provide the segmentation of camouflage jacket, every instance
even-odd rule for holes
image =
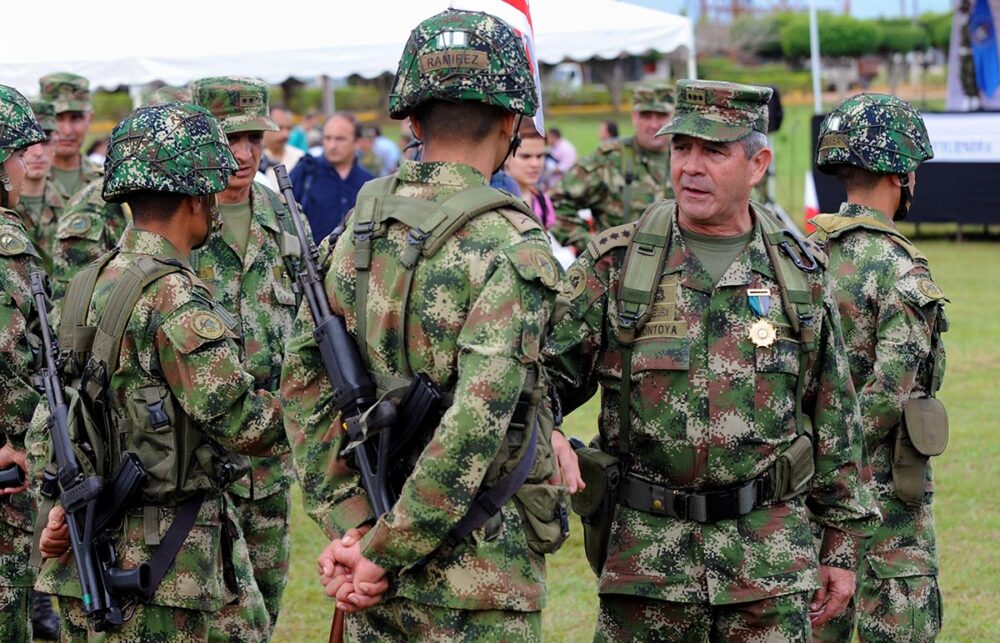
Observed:
[[[98,177],[79,192],[67,205],[60,218],[55,237],[52,277],[52,295],[54,300],[60,300],[73,276],[85,266],[117,245],[130,219],[126,205],[107,202],[102,198],[103,177]]]
[[[170,242],[154,233],[129,227],[122,238],[121,251],[100,274],[90,307],[89,321],[96,324],[119,275],[142,255],[153,255],[184,263],[184,269],[156,280],[143,291],[129,319],[123,339],[118,369],[111,377],[111,397],[119,414],[131,399],[144,399],[140,389],[151,386],[164,386],[196,426],[225,448],[248,454],[266,454],[282,436],[280,400],[276,394],[253,388],[253,377],[242,370],[238,349],[213,309],[208,289],[200,282]],[[235,598],[223,580],[222,524],[229,518],[220,488],[210,489],[193,528],[150,603],[212,612]],[[122,568],[129,569],[150,558],[155,549],[142,508],[128,513],[124,534],[116,545]],[[61,558],[46,561],[35,587],[54,594],[80,597],[77,575],[71,551]],[[129,435],[125,447],[142,455],[145,467],[161,469],[149,451],[158,447],[153,443],[133,445]],[[160,539],[173,521],[176,507],[162,505],[155,508]],[[41,438],[28,444],[35,472],[47,449]],[[32,424],[33,435],[41,423],[37,414]]]
[[[42,211],[37,218],[29,212],[23,200],[18,205],[15,209],[21,216],[26,230],[33,243],[40,258],[41,266],[49,275],[53,271],[53,257],[57,227],[60,220],[66,201],[59,192],[54,183],[47,180],[43,194]]]
[[[25,450],[25,438],[31,418],[40,397],[29,378],[34,366],[33,349],[37,347],[29,338],[30,327],[36,321],[35,308],[31,294],[29,276],[38,258],[18,214],[10,210],[0,209],[0,324],[0,427],[12,448]],[[19,587],[30,586],[34,576],[27,563],[34,517],[34,503],[30,493],[25,492],[0,500],[0,577],[5,585]]]
[[[930,379],[933,366],[932,339],[936,339],[938,319],[944,317],[944,295],[932,279],[926,258],[898,231],[884,213],[862,206],[845,202],[837,215],[818,215],[814,220],[818,240],[822,240],[829,257],[831,278],[841,318],[853,382],[857,390],[867,442],[872,484],[884,520],[866,549],[866,559],[879,578],[937,574],[937,562],[932,505],[933,489],[930,466],[923,505],[911,508],[896,497],[892,476],[891,463],[895,432],[901,420],[903,402],[930,394]]]
[[[93,182],[103,177],[103,167],[93,162],[86,156],[81,153],[80,158],[79,172],[80,178],[79,185],[80,187],[76,193],[67,193],[59,183],[54,178],[54,173],[51,169],[46,181],[54,184],[65,202],[69,202],[75,200],[75,196]]]
[[[209,240],[191,255],[191,264],[200,279],[212,289],[214,298],[227,310],[237,316],[239,327],[237,331],[241,339],[244,370],[254,376],[258,388],[277,391],[285,342],[290,334],[296,311],[296,302],[292,287],[294,275],[289,274],[276,240],[282,236],[283,230],[272,202],[277,196],[267,188],[255,182],[252,187],[250,199],[252,211],[248,244],[242,261],[235,241],[222,226],[221,220],[215,221]],[[273,456],[265,458],[252,458],[252,472],[230,487],[229,491],[240,497],[263,498],[285,488],[291,483],[293,473],[289,456]]]
[[[453,548],[438,549],[469,506],[501,448],[528,370],[537,369],[543,335],[553,304],[558,271],[544,234],[532,217],[522,215],[518,227],[496,210],[474,218],[449,238],[435,255],[416,262],[408,308],[401,310],[406,271],[398,259],[407,247],[408,227],[391,221],[384,236],[373,238],[367,311],[366,354],[373,373],[401,377],[421,371],[453,396],[453,400],[389,514],[380,518],[362,542],[363,554],[392,573],[394,594],[433,605],[467,609],[539,610],[544,604],[544,559],[527,548],[521,517],[512,501],[503,505],[498,536],[486,540],[481,528]],[[301,307],[288,348],[282,378],[286,426],[308,511],[331,538],[374,517],[356,475],[337,456],[344,440],[337,414],[332,413],[331,392],[312,334],[313,322],[307,306]],[[395,194],[440,202],[463,189],[488,183],[480,173],[463,164],[403,162]],[[357,328],[355,250],[349,219],[347,232],[340,238],[326,264],[326,291],[334,314],[343,315],[351,332]],[[540,439],[533,473],[553,461],[550,446]],[[435,551],[425,564],[413,564]]]
[[[759,217],[771,215],[755,208],[752,239],[716,285],[684,241],[675,222],[676,204],[665,202],[672,210],[668,252],[652,317],[637,335],[631,355],[631,474],[680,490],[716,490],[750,480],[771,467],[796,436],[795,393],[800,356],[799,342],[790,330],[779,287],[762,238]],[[876,525],[873,503],[859,477],[863,449],[860,422],[835,305],[823,272],[808,275],[817,349],[807,353],[803,408],[813,424],[817,472],[807,495],[758,508],[742,518],[705,524],[642,512],[619,505],[599,586],[600,593],[639,595],[668,601],[722,604],[745,602],[818,588],[817,563],[854,570],[861,541]],[[629,224],[601,234],[568,271],[563,285],[571,301],[568,314],[555,325],[544,352],[566,412],[580,406],[601,386],[599,429],[605,448],[615,453],[618,448],[623,347],[618,340],[617,299],[627,241],[636,225]],[[747,288],[769,288],[772,302],[765,316],[777,328],[777,340],[769,347],[754,347],[747,330],[758,318],[748,304]],[[819,562],[812,541],[807,507],[826,528]]]
[[[631,136],[603,144],[592,154],[582,159],[563,177],[550,194],[557,217],[557,223],[551,230],[555,238],[564,245],[570,245],[582,252],[591,238],[591,227],[595,233],[636,220],[649,205],[658,200],[673,197],[669,167],[669,152],[653,153],[640,149]],[[626,182],[626,169],[630,158],[634,164],[634,177],[630,185],[631,199],[627,214],[623,201]],[[590,223],[581,218],[577,211],[590,208],[592,219]]]

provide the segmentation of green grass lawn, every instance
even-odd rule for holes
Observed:
[[[1000,445],[992,429],[1000,414],[1000,288],[995,280],[1000,271],[1000,246],[988,243],[955,243],[949,240],[924,240],[918,244],[930,256],[936,278],[951,300],[948,311],[952,326],[945,339],[949,355],[947,375],[941,395],[950,409],[952,436],[947,452],[935,461],[938,536],[945,615],[942,641],[1000,641],[1000,619],[996,618],[1000,594],[995,578],[1000,577],[1000,556],[996,552],[1000,535]],[[333,606],[322,597],[314,561],[326,542],[319,530],[304,514],[297,494],[293,519],[293,563],[275,641],[326,641]],[[549,559],[549,600],[544,615],[545,640],[573,642],[591,640],[597,605],[595,580],[584,558],[579,523],[575,521],[572,536],[560,552]],[[796,218],[801,220],[803,176],[810,164],[810,108],[787,107],[784,126],[775,138],[778,201]],[[575,117],[548,118],[546,125],[560,127],[582,155],[596,147],[599,116]],[[566,432],[587,439],[596,432],[596,399],[567,418]],[[617,118],[623,135],[631,131],[627,113]]]

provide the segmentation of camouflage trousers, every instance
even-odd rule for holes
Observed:
[[[679,603],[626,595],[602,595],[594,642],[673,642],[698,643],[710,641],[748,642],[753,641],[784,642],[809,642],[811,633],[808,611],[809,593],[796,593],[753,602],[724,605],[711,605],[699,603]]]
[[[32,638],[32,591],[30,587],[13,587],[0,584],[0,641],[15,643],[30,642]]]
[[[253,575],[264,601],[273,630],[276,623],[288,577],[291,548],[290,530],[291,498],[290,486],[264,498],[250,499],[231,496],[244,536],[253,566]]]
[[[850,643],[856,620],[858,638],[865,642],[886,642],[903,641],[919,643],[934,641],[940,632],[942,625],[942,602],[936,576],[915,576],[880,579],[873,574],[869,565],[862,563],[858,578],[858,589],[845,614],[817,628],[812,639],[817,642]]]
[[[415,641],[500,643],[504,642],[529,643],[541,640],[541,612],[520,612],[504,610],[467,610],[426,605],[404,598],[394,598],[359,613],[345,616],[345,640],[366,643],[370,641],[398,642]]]
[[[62,622],[61,643],[109,643],[113,642],[130,643],[144,642],[177,643],[207,640],[211,613],[202,611],[155,605],[139,604],[132,615],[121,627],[109,632],[96,633],[88,629],[88,623],[81,599],[59,595],[58,602]]]

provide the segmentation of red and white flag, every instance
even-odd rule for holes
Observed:
[[[530,13],[529,0],[453,0],[451,8],[473,11],[481,11],[501,19],[513,28],[523,40],[527,59],[534,78],[538,100],[536,113],[533,120],[536,131],[544,136],[545,132],[542,99],[542,89],[540,79],[538,60],[536,55],[533,26]]]
[[[819,213],[819,206],[814,177],[811,171],[807,171],[805,176],[804,197],[804,212],[806,233],[810,234],[815,231],[815,227],[809,221]]]

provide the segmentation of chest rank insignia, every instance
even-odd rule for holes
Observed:
[[[763,347],[769,347],[776,341],[776,329],[767,319],[759,319],[751,325],[749,333],[749,338],[756,346]]]

